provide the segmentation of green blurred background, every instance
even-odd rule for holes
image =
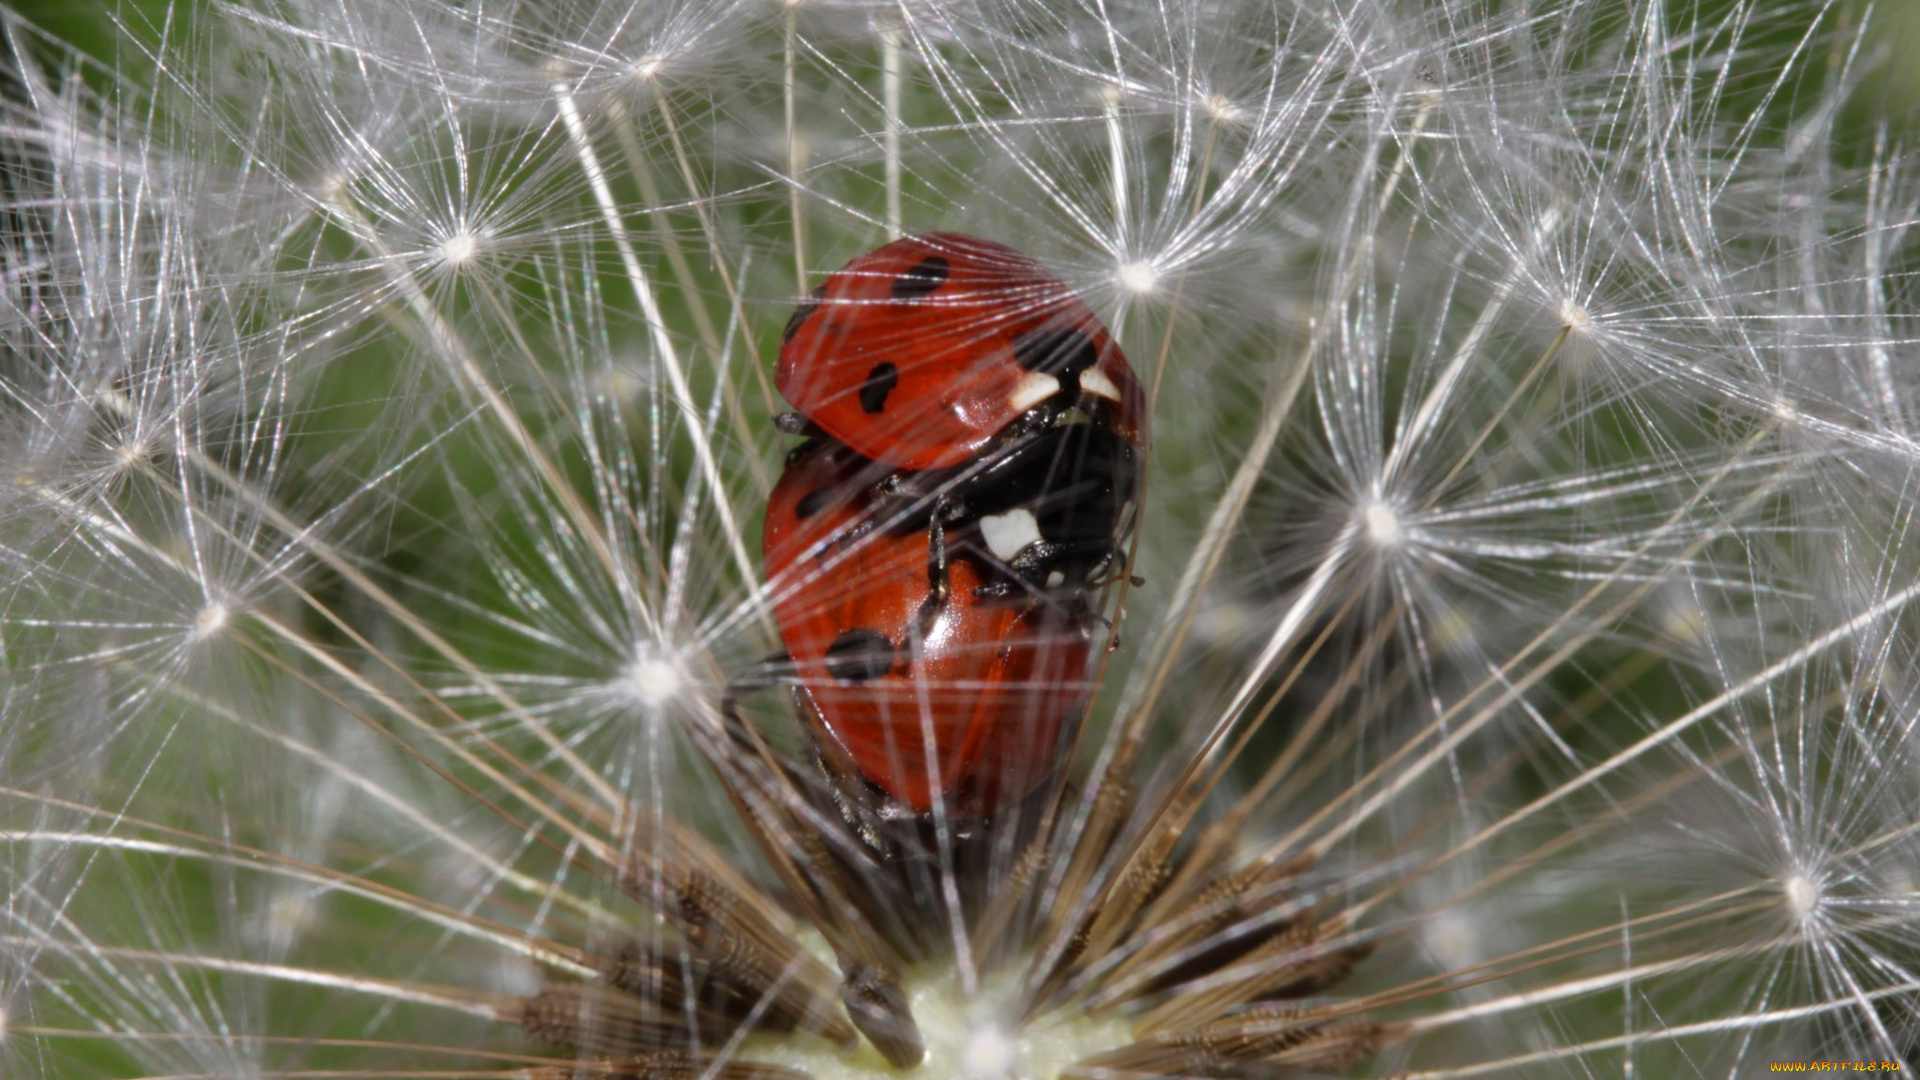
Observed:
[[[203,5],[201,0],[12,0],[0,4],[60,38],[104,60],[113,55],[119,22],[157,27],[168,19],[170,6],[191,11]],[[1842,25],[1856,21],[1866,11],[1882,27],[1881,40],[1889,36],[1898,43],[1897,54],[1904,60],[1888,65],[1883,92],[1861,94],[1856,121],[1883,115],[1909,131],[1920,131],[1920,0],[1895,0],[1894,4],[1857,1],[1840,5],[1837,22]],[[1669,5],[1669,15],[1676,26],[1691,23],[1713,24],[1737,0],[1703,0],[1696,4],[1677,3]],[[670,3],[674,0],[642,0],[647,3]],[[396,0],[365,0],[372,5]],[[1496,9],[1502,5],[1495,0],[1486,6]]]

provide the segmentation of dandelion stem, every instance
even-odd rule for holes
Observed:
[[[702,189],[669,102],[664,94],[656,96],[656,108],[672,146],[680,177],[689,197],[688,208],[693,212],[707,246],[709,264],[719,278],[750,369],[765,413],[778,411],[734,271],[728,263],[709,208],[710,195]],[[677,282],[692,283],[695,279],[679,235],[666,218],[664,204],[646,158],[629,123],[614,128],[622,153],[649,203],[660,208],[653,213],[656,234],[661,240]],[[695,318],[697,330],[717,364],[723,350],[713,323],[691,289],[684,289],[685,306]],[[745,435],[752,429],[740,397],[727,395],[728,409],[743,443],[752,443]],[[759,489],[771,485],[763,465],[757,456],[747,455],[746,463]],[[721,364],[722,382],[729,365]]]
[[[1471,362],[1480,355],[1482,346],[1506,308],[1513,291],[1530,271],[1530,262],[1558,226],[1562,216],[1561,208],[1554,206],[1541,215],[1532,232],[1527,249],[1511,263],[1507,276],[1482,308],[1471,329],[1439,374],[1400,438],[1396,440],[1380,473],[1382,485],[1391,485],[1419,452],[1425,448],[1442,414],[1461,386]]]
[[[288,538],[295,547],[320,561],[463,674],[514,718],[519,727],[540,742],[611,806],[620,803],[619,795],[543,725],[532,721],[529,711],[514,696],[412,610],[317,535],[319,521],[302,525],[251,485],[193,446],[183,454],[185,460],[245,503]],[[126,415],[131,408],[119,392],[103,391],[100,400]],[[368,652],[397,673],[404,673],[405,667],[367,642]],[[148,462],[140,462],[140,470],[166,490],[170,483]],[[183,505],[191,506],[180,489],[170,489]],[[265,560],[248,545],[241,545],[254,558]]]
[[[626,571],[612,550],[598,520],[588,509],[503,393],[497,388],[467,343],[433,305],[416,280],[395,262],[397,258],[362,212],[341,197],[331,204],[337,213],[354,227],[349,232],[378,256],[389,277],[427,333],[436,353],[449,363],[462,384],[479,396],[490,414],[540,476],[548,490],[600,560],[609,581],[622,581]]]
[[[885,160],[886,220],[889,237],[904,236],[901,199],[902,187],[901,137],[903,124],[901,113],[902,59],[899,29],[890,23],[881,28],[879,33],[881,46],[883,110],[885,121]]]
[[[1773,429],[1765,424],[1751,435],[1741,450],[1708,477],[1666,521],[1644,538],[1631,557],[1607,574],[1487,678],[1450,705],[1429,725],[1432,732],[1446,732],[1446,737],[1411,767],[1401,768],[1401,764],[1425,739],[1413,738],[1373,768],[1338,799],[1312,816],[1274,850],[1281,850],[1330,817],[1337,808],[1382,775],[1394,778],[1351,814],[1344,823],[1308,847],[1322,854],[1432,767],[1445,760],[1451,752],[1497,715],[1500,709],[1517,698],[1586,643],[1587,634],[1574,635],[1517,680],[1509,676],[1529,655],[1559,634],[1562,628],[1628,575],[1628,570],[1644,559],[1659,541],[1687,525],[1689,513],[1717,487]],[[1593,624],[1604,627],[1633,607],[1664,578],[1685,564],[1685,553],[1647,574]],[[1501,691],[1463,723],[1452,721],[1491,688]],[[1743,498],[1742,506],[1751,506],[1769,495],[1778,477]],[[1687,552],[1698,551],[1718,534],[1706,530],[1689,543]]]
[[[1563,325],[1533,364],[1517,383],[1472,440],[1464,447],[1447,473],[1430,488],[1428,508],[1438,502],[1456,477],[1471,463],[1477,453],[1515,405],[1519,398],[1547,368],[1556,353],[1568,339],[1574,329],[1571,325]]]
[[[362,878],[295,861],[275,853],[226,841],[224,851],[207,851],[199,848],[121,836],[68,831],[26,830],[0,832],[0,840],[27,843],[45,843],[193,861],[268,874],[278,879],[313,886],[317,892],[339,892],[398,910],[460,936],[496,946],[506,952],[579,976],[592,977],[598,970],[579,961],[575,952],[533,939],[523,931],[514,930]],[[117,814],[114,827],[130,826],[179,835],[188,834]],[[16,789],[0,787],[0,794],[28,798],[51,805],[56,803]],[[91,809],[60,802],[64,809]]]
[[[1717,1019],[1684,1024],[1667,1023],[1647,1032],[1563,1046],[1527,1054],[1447,1068],[1401,1073],[1403,1080],[1452,1080],[1495,1073],[1511,1075],[1516,1069],[1538,1064],[1568,1060],[1592,1054],[1698,1036],[1750,1031],[1812,1019],[1849,1008],[1920,993],[1920,982],[1910,981],[1878,988],[1865,994],[1861,1002],[1847,997],[1793,1008],[1746,1012]]]
[[[1112,207],[1116,234],[1124,238],[1128,230],[1127,224],[1129,216],[1128,165],[1125,137],[1120,114],[1121,97],[1117,86],[1107,96],[1103,105],[1108,139]]]
[[[735,518],[700,409],[695,400],[646,273],[637,256],[603,168],[568,86],[558,83],[553,88],[561,115],[636,298],[640,305],[654,344],[655,356],[667,371],[674,398],[679,404],[703,478],[715,496],[713,505],[742,581],[756,581],[757,569],[746,551],[741,530]],[[761,618],[770,625],[770,616],[761,611]]]
[[[794,252],[796,292],[804,292],[806,288],[807,266],[801,175],[804,152],[797,122],[797,24],[799,3],[789,0],[785,11],[783,62],[783,96],[789,191],[789,206]]]
[[[112,947],[86,942],[73,948],[90,958],[121,960],[153,964],[170,971],[199,970],[260,977],[287,983],[365,994],[397,1002],[426,1005],[494,1021],[506,1019],[514,1006],[512,999],[462,988],[395,981],[287,965],[230,959],[205,954]],[[0,943],[11,949],[42,949],[48,944],[44,939],[0,934]]]
[[[569,833],[576,828],[575,823],[513,784],[493,767],[383,691],[378,691],[365,677],[266,612],[250,608],[245,615],[368,692],[394,714],[438,744],[488,776]],[[42,499],[65,508],[100,534],[134,548],[190,581],[194,571],[174,554],[157,547],[122,524],[76,505],[64,496],[43,488],[38,493]],[[284,661],[244,638],[234,639],[268,662],[281,667],[364,722],[369,729],[387,736],[412,756],[479,800],[479,794],[440,769],[417,750],[310,678],[286,665]],[[350,625],[292,581],[283,579],[283,584],[347,635],[370,656],[386,659],[385,654],[376,649]],[[389,661],[389,668],[455,721],[462,720],[443,701],[413,679],[406,668]],[[537,782],[560,791],[564,803],[571,799],[563,786],[524,765],[510,755],[504,755]],[[510,823],[515,820],[496,805],[486,803]],[[251,558],[261,558],[260,554],[243,545]]]

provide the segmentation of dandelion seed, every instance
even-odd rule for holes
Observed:
[[[1787,876],[1781,881],[1781,890],[1789,909],[1797,919],[1808,919],[1818,912],[1821,902],[1821,889],[1805,874],[1795,873]]]
[[[1218,93],[1206,95],[1202,102],[1202,106],[1208,116],[1216,122],[1223,125],[1234,125],[1241,119],[1242,111],[1230,98]]]
[[[656,54],[646,54],[634,61],[630,69],[635,79],[642,82],[652,82],[658,75],[666,63],[666,57]]]
[[[643,650],[623,671],[623,676],[634,700],[642,707],[651,710],[666,704],[681,696],[686,690],[686,681],[679,665],[671,656],[649,650]]]
[[[457,268],[471,261],[479,251],[479,240],[471,230],[461,230],[447,237],[440,245],[441,260],[448,266]]]
[[[311,184],[311,190],[316,202],[326,205],[337,204],[345,197],[353,182],[353,174],[345,170],[336,169],[326,172]]]
[[[1663,632],[1677,642],[1698,643],[1706,639],[1711,630],[1710,618],[1691,597],[1683,593],[1676,593],[1667,597],[1659,607],[1659,624]]]
[[[212,637],[227,627],[231,616],[230,610],[225,604],[214,602],[202,607],[194,617],[194,637],[202,640]]]
[[[1400,514],[1387,501],[1375,499],[1367,503],[1361,512],[1361,520],[1367,540],[1376,548],[1388,549],[1397,548],[1404,539]]]
[[[1150,260],[1141,259],[1129,262],[1120,267],[1118,276],[1120,284],[1129,292],[1138,295],[1150,294],[1156,289],[1158,282],[1158,274]]]
[[[1471,913],[1461,910],[1448,910],[1422,922],[1419,941],[1447,968],[1467,969],[1486,956],[1484,929]]]
[[[1013,1075],[1018,1062],[1017,1048],[1005,1034],[993,1026],[985,1026],[975,1030],[967,1040],[959,1056],[961,1075],[971,1080],[1005,1080]]]

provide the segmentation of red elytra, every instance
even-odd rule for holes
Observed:
[[[1077,405],[1136,446],[1145,438],[1146,395],[1120,349],[1098,317],[1066,284],[1035,261],[1001,244],[953,233],[932,233],[897,240],[856,258],[828,278],[794,313],[784,330],[775,384],[797,411],[819,429],[876,462],[911,470],[955,466],[972,458],[1019,417],[1042,405]]]
[[[947,560],[948,597],[932,601],[928,529],[864,528],[878,508],[873,483],[886,470],[829,441],[819,440],[795,453],[768,501],[764,547],[776,621],[789,655],[797,696],[830,768],[845,776],[862,778],[899,806],[923,815],[939,804],[962,818],[991,815],[1033,790],[1054,771],[1064,735],[1086,701],[1095,621],[1078,596],[1065,601],[983,600],[973,591],[989,582],[991,573],[960,552]]]

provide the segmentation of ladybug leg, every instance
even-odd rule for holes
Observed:
[[[917,636],[923,640],[930,634],[935,620],[951,595],[950,558],[946,536],[945,518],[947,514],[945,500],[941,499],[928,526],[929,550],[927,567],[928,595],[922,602],[916,614]]]
[[[973,595],[982,598],[1008,598],[1021,591],[1041,595],[1069,584],[1064,579],[1058,580],[1059,572],[1052,569],[1058,560],[1073,550],[1067,545],[1040,540],[1028,544],[999,566],[1011,577],[973,589]]]
[[[943,495],[926,495],[915,492],[896,472],[875,483],[873,490],[888,501],[880,509],[864,514],[832,537],[830,549],[845,550],[885,526],[888,532],[911,525],[918,513],[926,513],[925,505],[931,503],[930,524],[934,542],[942,548],[934,555],[944,568],[944,523],[954,520],[960,511],[958,505]],[[905,514],[888,514],[884,508],[897,503],[909,508]],[[930,570],[930,583],[944,595],[944,569],[939,583],[934,582]],[[823,547],[819,556],[825,558],[829,550]]]
[[[768,655],[757,661],[747,673],[728,681],[721,700],[722,713],[730,713],[739,699],[753,693],[776,687],[791,678],[794,668],[790,653],[784,650]]]
[[[805,435],[811,437],[819,436],[822,432],[800,412],[784,412],[775,414],[771,418],[772,426],[780,432],[791,435]]]
[[[748,736],[751,727],[740,710],[740,700],[747,695],[775,687],[790,677],[794,669],[790,653],[784,650],[768,655],[755,663],[748,673],[728,681],[718,704],[718,711],[722,720],[722,729],[728,739],[738,748],[754,752]]]
[[[823,546],[817,555],[824,560],[832,550],[846,550],[875,531],[878,523],[876,518],[870,515],[863,517],[833,536],[831,544]]]
[[[928,582],[932,600],[944,604],[950,592],[950,566],[943,515],[944,501],[943,506],[936,509],[929,527],[929,541]]]
[[[1017,590],[1025,592],[1028,587],[1025,582],[998,581],[993,583],[977,587],[972,590],[973,597],[980,599],[1006,599],[1012,597]]]
[[[1146,585],[1144,578],[1126,573],[1123,563],[1124,553],[1112,547],[1101,550],[1102,560],[1082,583],[1052,580],[1059,571],[1052,569],[1062,559],[1077,553],[1072,545],[1040,541],[1028,545],[1002,566],[1013,578],[974,588],[973,595],[979,598],[1009,598],[1018,590],[1047,594],[1059,589],[1099,588],[1123,579],[1136,588]]]

